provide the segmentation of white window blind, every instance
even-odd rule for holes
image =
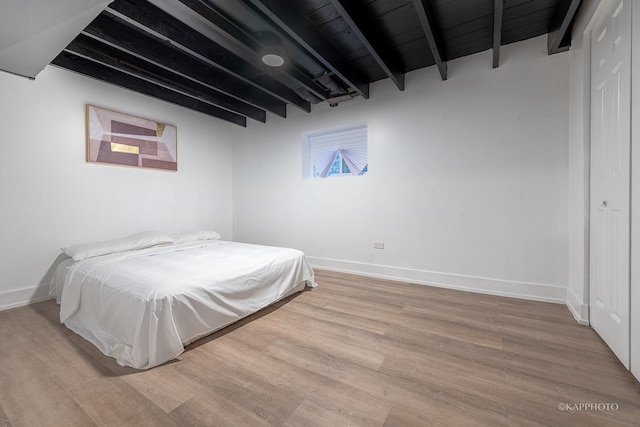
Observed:
[[[313,170],[313,176],[322,178],[333,175],[344,174],[360,175],[366,172],[368,168],[367,147],[367,126],[359,126],[350,128],[307,134],[310,158]]]

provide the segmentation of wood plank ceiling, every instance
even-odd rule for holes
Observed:
[[[500,46],[548,33],[548,54],[569,50],[571,42],[571,28],[581,0],[115,0],[52,61],[54,65],[206,114],[245,127],[248,119],[265,123],[268,112],[286,118],[287,104],[310,113],[312,104],[324,102],[334,105],[357,96],[369,98],[369,84],[388,77],[400,91],[405,90],[405,73],[435,65],[442,79],[447,80],[447,61],[491,49],[494,68],[500,66]],[[281,67],[270,67],[261,62],[262,54],[276,42],[286,62]]]

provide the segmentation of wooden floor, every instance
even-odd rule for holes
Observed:
[[[58,323],[58,307],[53,300],[0,313],[0,425],[21,426],[121,425],[150,426],[424,426],[640,426],[640,386],[590,328],[578,325],[563,305],[517,300],[386,281],[317,270],[318,288],[303,292],[190,346],[177,360],[145,372],[122,367]]]

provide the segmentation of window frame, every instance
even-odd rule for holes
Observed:
[[[369,169],[368,149],[369,141],[369,127],[368,123],[358,122],[336,127],[320,129],[312,131],[307,131],[302,134],[302,177],[305,179],[319,179],[332,178],[344,176],[360,176],[368,173]],[[334,173],[330,175],[322,176],[316,172],[312,151],[312,147],[314,138],[333,135],[345,134],[351,131],[358,131],[364,129],[364,140],[362,146],[356,146],[355,149],[358,154],[358,159],[361,165],[363,156],[366,162],[362,168],[360,173],[355,173],[351,172],[352,169],[342,152],[349,148],[336,147],[336,156],[332,157],[331,166],[335,163],[336,157],[339,157],[339,173]],[[348,168],[350,172],[344,172],[344,165]],[[355,170],[361,170],[357,166]]]

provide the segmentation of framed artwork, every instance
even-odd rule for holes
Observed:
[[[177,130],[175,126],[104,109],[90,105],[86,105],[87,161],[177,171]]]

